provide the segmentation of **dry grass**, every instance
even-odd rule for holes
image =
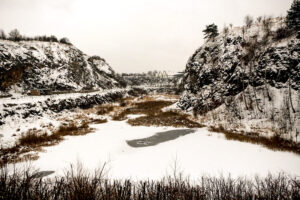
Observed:
[[[9,163],[22,161],[24,160],[22,156],[24,154],[33,151],[40,151],[42,146],[51,146],[56,144],[63,140],[63,136],[73,136],[84,135],[92,131],[87,122],[82,120],[82,123],[76,126],[75,122],[61,125],[58,129],[51,134],[48,135],[47,133],[40,130],[32,129],[28,130],[26,133],[21,135],[18,142],[15,146],[8,148],[2,148],[0,155],[0,166]],[[25,158],[30,159],[28,160],[33,160],[37,158],[35,153],[29,153]]]
[[[92,131],[92,130],[89,126],[87,121],[81,121],[83,122],[79,125],[74,124],[76,123],[70,123],[66,125],[61,125],[58,129],[54,134],[61,136],[65,136],[69,135],[73,136],[80,135],[84,135]]]
[[[109,113],[113,111],[114,110],[114,106],[110,106],[112,105],[108,106],[100,106],[95,109],[97,109],[96,113],[99,115],[104,115]]]
[[[82,121],[82,123],[78,125],[77,125],[73,122],[74,123],[65,124],[61,125],[56,131],[49,135],[46,133],[41,133],[41,131],[32,129],[27,132],[20,137],[19,140],[19,145],[23,146],[36,147],[42,146],[51,145],[55,144],[60,141],[63,140],[63,136],[71,136],[84,135],[92,131],[92,129],[91,129],[86,121]]]
[[[191,183],[187,178],[169,176],[159,181],[152,181],[150,180],[135,182],[131,180],[116,180],[104,179],[103,174],[103,168],[95,173],[91,174],[81,168],[77,169],[71,168],[64,176],[51,179],[43,178],[36,178],[36,171],[26,169],[21,171],[15,170],[10,174],[6,168],[0,168],[0,199],[21,199],[25,200],[34,199],[50,199],[81,200],[85,199],[94,200],[111,200],[116,199],[123,200],[148,200],[152,199],[161,200],[181,200],[188,199],[211,200],[211,199],[222,200],[236,199],[245,200],[261,199],[266,200],[283,199],[287,200],[300,199],[300,183],[298,179],[282,173],[275,175],[269,175],[265,177],[256,177],[252,179],[242,177],[238,178],[224,177],[215,177],[203,176],[199,177],[197,183]]]
[[[21,146],[25,146],[35,148],[40,146],[51,145],[55,144],[56,143],[61,140],[62,140],[61,136],[57,134],[53,134],[49,135],[46,133],[42,133],[35,131],[30,130],[26,133],[21,135],[21,136],[19,139],[19,145]]]
[[[90,122],[96,124],[100,124],[108,122],[107,121],[107,119],[91,119]]]
[[[274,137],[269,138],[261,136],[257,133],[252,133],[254,132],[248,133],[241,132],[237,133],[232,131],[227,130],[221,125],[217,126],[219,127],[210,127],[210,129],[208,130],[215,132],[224,134],[226,139],[230,140],[234,140],[256,144],[262,145],[263,146],[272,150],[287,151],[293,152],[297,154],[300,154],[300,144],[287,140],[284,139],[277,135],[272,136]]]
[[[132,114],[137,114],[154,115],[160,112],[162,108],[168,106],[172,104],[172,102],[168,101],[144,101],[142,102],[134,103],[132,106],[122,110],[121,111],[114,114],[112,118],[114,120],[118,121],[125,120],[127,115]]]
[[[138,102],[133,104],[132,107],[128,108],[123,111],[126,114],[154,114],[161,111],[162,108],[168,106],[172,104],[172,102],[168,101],[141,101],[143,102]]]
[[[144,116],[133,119],[128,120],[128,123],[133,126],[166,126],[181,127],[196,128],[200,128],[204,126],[196,122],[189,120],[187,115],[180,114],[176,112],[168,111],[170,112],[158,112],[157,114]]]
[[[128,120],[128,123],[133,126],[163,126],[184,127],[194,128],[197,127],[203,127],[202,125],[196,122],[189,120],[187,115],[182,114],[175,112],[170,111],[168,112],[162,112],[162,108],[169,106],[174,103],[170,101],[159,101],[151,100],[149,101],[145,101],[136,103],[131,107],[125,109],[120,112],[116,113],[112,118],[114,120],[125,120],[129,114],[143,114],[147,116],[138,117],[138,118]],[[149,97],[150,99],[153,97]]]
[[[162,111],[161,110],[161,109],[167,106],[169,106],[173,104],[173,102],[167,101],[146,101],[144,102],[136,103],[135,105],[135,109],[133,113],[134,114],[144,114],[151,115],[155,114]]]
[[[162,99],[161,100],[161,101],[165,99],[165,100],[170,101],[170,99],[179,99],[180,97],[179,95],[165,94],[158,94],[156,95],[150,95],[144,96],[140,99],[143,99],[145,101],[158,101],[158,98]]]

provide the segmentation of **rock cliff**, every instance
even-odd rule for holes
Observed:
[[[13,89],[17,92],[23,92],[27,90],[46,88],[59,91],[66,90],[78,90],[105,89],[119,86],[119,84],[115,77],[115,73],[102,57],[96,56],[89,57],[74,46],[55,42],[29,41],[24,41],[16,42],[5,40],[0,40],[0,89],[3,93],[5,91],[7,92]]]
[[[300,59],[300,33],[288,34],[283,37],[279,34],[279,29],[283,30],[284,23],[284,19],[280,18],[264,19],[248,27],[228,28],[216,37],[205,42],[190,58],[187,63],[183,79],[184,91],[178,104],[179,107],[184,110],[189,110],[206,117],[202,119],[207,123],[223,123],[224,125],[234,129],[237,127],[244,129],[251,130],[258,128],[272,129],[275,133],[293,133],[298,134],[300,130]],[[262,125],[255,122],[257,118],[265,123]]]

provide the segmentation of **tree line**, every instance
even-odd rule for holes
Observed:
[[[68,38],[64,37],[60,39],[53,35],[49,36],[44,35],[40,36],[30,37],[20,34],[19,30],[18,29],[14,29],[8,33],[8,35],[2,30],[0,28],[0,39],[13,41],[17,42],[22,41],[37,41],[54,42],[61,43],[65,44],[72,45],[72,44]]]
[[[275,33],[275,39],[282,39],[289,36],[290,35],[299,31],[300,31],[300,0],[294,0],[292,4],[290,9],[288,10],[287,15],[285,21],[285,25],[284,27],[280,27]],[[212,39],[214,41],[215,37],[219,36],[218,27],[213,23],[208,25],[207,25],[205,29],[203,30],[204,34],[204,39],[208,39],[208,40]],[[244,20],[245,24],[245,25],[244,29],[249,28],[251,27],[254,21],[253,17],[247,15]],[[257,22],[270,23],[270,19],[269,21],[267,17],[262,18],[261,16],[257,18]],[[228,28],[224,26],[224,33],[228,32]]]

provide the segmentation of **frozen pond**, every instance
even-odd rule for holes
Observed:
[[[132,140],[128,140],[126,141],[129,146],[134,147],[144,147],[157,145],[157,144],[165,142],[176,139],[181,136],[184,136],[188,134],[196,132],[196,130],[194,129],[173,129],[175,130],[171,130],[157,133],[154,135],[149,137]]]
[[[182,171],[184,175],[197,179],[201,175],[227,175],[230,173],[232,177],[241,176],[265,175],[269,172],[274,173],[284,171],[293,175],[300,175],[300,156],[287,152],[273,151],[258,145],[236,141],[226,140],[222,134],[209,132],[206,128],[190,129],[167,127],[132,127],[124,121],[110,121],[104,124],[90,125],[95,128],[95,132],[82,136],[68,137],[62,142],[55,146],[44,148],[44,152],[39,153],[40,158],[30,164],[42,171],[55,171],[54,175],[62,174],[71,164],[75,164],[79,161],[87,168],[91,170],[99,168],[106,162],[109,177],[120,179],[128,178],[137,179],[159,179],[168,174],[172,174],[176,162],[177,172]],[[145,141],[145,137],[157,143],[150,145],[139,146],[129,145],[130,141]],[[164,140],[159,143],[157,138],[151,137],[158,133]],[[167,139],[162,134],[164,133],[169,134]],[[178,134],[181,130],[184,134]],[[176,136],[170,136],[173,132]]]

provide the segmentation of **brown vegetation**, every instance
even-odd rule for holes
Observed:
[[[50,135],[49,135],[46,133],[41,133],[41,131],[35,131],[31,129],[32,130],[30,130],[24,134],[23,133],[19,139],[19,144],[20,146],[24,146],[36,148],[36,147],[44,145],[48,145],[56,143],[62,139],[60,135],[55,133]]]
[[[116,113],[112,118],[114,120],[120,121],[121,120],[125,120],[127,115],[132,114],[139,114],[154,115],[157,113],[161,112],[161,109],[172,104],[172,102],[168,101],[142,101],[144,102],[140,102],[133,104],[133,106],[125,109],[120,112]]]
[[[188,119],[188,115],[178,113],[172,111],[164,112],[163,113],[161,109],[174,103],[170,101],[160,101],[150,100],[136,103],[131,107],[125,109],[120,112],[115,114],[112,118],[114,120],[125,120],[127,115],[132,114],[143,114],[147,116],[143,116],[133,119],[128,119],[128,123],[133,126],[153,126],[151,125],[160,126],[186,127],[192,128],[199,127],[204,127],[196,122],[192,121]]]
[[[112,106],[100,106],[96,108],[97,110],[97,114],[100,115],[104,115],[110,113],[112,110],[113,112],[114,107]]]
[[[263,145],[263,146],[273,150],[286,151],[295,152],[293,153],[300,154],[300,144],[287,140],[284,139],[277,135],[275,135],[269,138],[261,136],[257,133],[253,133],[253,132],[249,133],[239,132],[235,132],[227,130],[221,125],[217,126],[219,127],[210,127],[210,129],[208,130],[215,132],[224,134],[226,139],[230,140],[234,140],[256,144]]]
[[[91,123],[98,124],[106,123],[107,121],[107,119],[91,119]]]
[[[133,126],[153,126],[151,125],[160,126],[166,126],[181,127],[196,128],[200,128],[204,126],[196,122],[189,120],[187,115],[176,113],[178,112],[169,111],[167,112],[159,112],[156,114],[151,114],[146,116],[142,116],[137,118],[128,120],[128,123]]]
[[[82,124],[77,125],[74,123],[65,124],[61,125],[58,129],[51,134],[47,134],[47,133],[40,130],[32,129],[28,130],[26,133],[21,135],[18,142],[15,146],[8,148],[2,148],[0,152],[0,166],[7,163],[18,162],[24,160],[24,158],[31,160],[37,158],[35,153],[28,154],[26,157],[21,157],[22,154],[27,153],[33,151],[37,151],[41,150],[41,147],[46,146],[56,145],[59,141],[63,140],[63,136],[68,136],[72,135],[73,136],[84,135],[92,131],[87,122],[82,120]]]
[[[197,183],[192,183],[188,180],[184,179],[180,176],[168,177],[159,181],[153,181],[149,180],[137,182],[130,180],[118,181],[120,180],[108,180],[103,178],[103,168],[93,175],[88,173],[81,168],[77,169],[71,168],[64,176],[53,179],[37,178],[38,173],[31,170],[20,171],[16,170],[11,173],[5,168],[0,168],[0,199],[60,199],[71,200],[88,199],[92,200],[117,199],[147,200],[154,199],[160,200],[171,199],[197,199],[201,200],[212,199],[238,199],[242,200],[263,199],[267,200],[280,199],[300,199],[300,183],[298,179],[282,173],[275,175],[269,175],[265,177],[256,177],[253,179],[244,178],[218,177],[213,177],[205,176],[199,177]]]

